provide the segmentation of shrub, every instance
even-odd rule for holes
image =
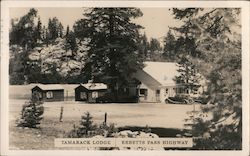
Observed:
[[[108,125],[104,123],[100,125],[99,125],[95,132],[95,134],[104,136],[105,137],[112,137],[113,134],[118,132],[118,130],[113,123],[109,125]]]
[[[67,135],[68,137],[73,138],[92,137],[90,136],[92,136],[96,133],[95,132],[97,126],[95,125],[93,125],[92,117],[89,112],[85,112],[85,113],[81,118],[79,127],[76,127],[74,124],[73,130],[70,131]]]
[[[33,92],[31,99],[23,105],[21,113],[21,118],[17,120],[17,126],[22,127],[36,128],[40,123],[40,122],[43,118],[42,116],[44,112],[43,102],[41,101],[40,100],[37,92],[35,92],[34,94]]]
[[[84,138],[92,137],[96,135],[100,135],[104,137],[112,137],[113,134],[117,132],[118,132],[118,130],[115,126],[114,124],[107,125],[106,123],[101,123],[103,124],[97,125],[93,124],[92,117],[89,112],[86,112],[81,118],[80,124],[78,127],[74,125],[72,130],[68,133],[67,134],[66,136],[72,138],[79,138],[86,137]]]

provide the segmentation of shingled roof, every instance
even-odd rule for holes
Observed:
[[[103,83],[87,83],[85,84],[80,84],[83,86],[87,89],[90,90],[98,90],[107,89],[107,85]]]
[[[40,84],[35,86],[36,88],[36,86],[42,89],[43,90],[63,90],[64,89],[62,85],[56,84]]]
[[[144,63],[145,67],[141,70],[137,71],[134,75],[134,77],[138,79],[138,80],[148,84],[148,85],[156,87],[161,86],[165,86],[174,85],[176,84],[174,80],[174,78],[180,74],[178,71],[178,64],[171,62],[153,62],[147,61],[145,62]]]

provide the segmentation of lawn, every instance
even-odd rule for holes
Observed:
[[[23,129],[15,126],[15,121],[19,116],[23,104],[25,100],[10,99],[10,105],[9,109],[10,115],[10,147],[13,149],[54,149],[54,138],[65,137],[66,133],[73,129],[73,125],[79,125],[79,121],[84,112],[89,111],[93,118],[94,123],[103,123],[105,111],[108,115],[107,120],[108,123],[113,123],[121,130],[129,129],[133,131],[143,129],[147,125],[151,128],[153,132],[157,134],[161,137],[174,137],[178,134],[184,132],[185,127],[182,125],[185,123],[184,119],[188,118],[187,111],[193,110],[193,105],[176,105],[172,104],[150,103],[134,103],[120,104],[116,103],[104,104],[89,104],[72,101],[56,102],[48,102],[44,103],[45,110],[44,114],[44,118],[42,121],[39,129]],[[61,107],[63,107],[63,122],[59,122],[59,119]]]
[[[29,98],[32,85],[28,85],[26,86],[11,86],[10,89],[9,118],[10,141],[9,141],[11,149],[59,149],[54,147],[54,138],[65,137],[68,132],[73,129],[74,125],[78,126],[82,115],[88,111],[93,116],[93,120],[96,125],[104,121],[104,114],[107,113],[107,123],[114,123],[119,130],[126,130],[137,131],[143,129],[147,126],[149,126],[153,133],[157,134],[161,137],[174,137],[178,134],[186,132],[184,125],[185,123],[184,119],[188,118],[187,112],[193,110],[193,105],[170,104],[156,103],[125,103],[121,104],[117,103],[101,104],[89,104],[80,102],[76,102],[69,98],[70,101],[58,102],[48,102],[44,103],[45,112],[43,116],[44,118],[41,123],[39,129],[25,129],[15,126],[15,120],[20,117],[22,106]],[[65,86],[68,90],[69,96],[73,96],[73,90],[74,86]],[[61,107],[63,107],[63,122],[59,122],[59,119]],[[199,105],[195,105],[196,109],[199,109]]]

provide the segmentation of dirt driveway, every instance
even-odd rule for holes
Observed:
[[[78,123],[85,111],[89,111],[92,116],[95,123],[99,123],[103,122],[105,111],[107,114],[107,123],[115,123],[116,126],[146,126],[155,127],[174,128],[183,129],[185,123],[184,119],[188,118],[187,112],[193,110],[193,105],[179,105],[173,104],[151,103],[139,103],[119,104],[115,103],[107,104],[88,104],[72,101],[66,101],[62,102],[50,102],[44,103],[45,110],[44,115],[45,119],[55,120],[59,120],[60,112],[61,107],[63,107],[63,121],[71,121],[74,123]],[[10,119],[15,120],[19,116],[22,104],[24,103],[24,100],[10,100]],[[199,105],[195,105],[196,109],[198,109]]]

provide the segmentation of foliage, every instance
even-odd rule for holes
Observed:
[[[84,12],[85,18],[77,21],[74,25],[74,31],[79,39],[88,38],[89,42],[86,44],[89,48],[88,52],[88,56],[86,60],[85,73],[89,73],[89,78],[92,78],[96,81],[107,81],[112,91],[116,93],[117,88],[119,88],[127,83],[131,80],[131,74],[138,69],[142,67],[142,59],[138,57],[139,55],[138,50],[139,32],[140,26],[132,22],[131,19],[133,19],[142,16],[142,12],[136,8],[92,8]]]
[[[49,40],[53,40],[52,41],[59,37],[62,37],[63,35],[63,27],[60,21],[55,17],[54,18],[50,19],[52,18],[49,18],[48,27],[48,34],[49,32],[48,36]]]
[[[146,34],[144,33],[141,37],[140,35],[139,42],[139,48],[138,46],[139,53],[139,57],[143,58],[143,60],[146,60],[148,56],[148,52],[149,44]]]
[[[177,56],[176,54],[178,53],[176,49],[177,48],[179,47],[176,47],[176,40],[174,35],[172,31],[170,30],[172,29],[170,29],[167,34],[167,35],[164,39],[163,55],[163,56],[167,61],[172,62],[176,61],[178,59],[176,58]]]
[[[95,136],[96,135],[100,135],[106,137],[111,137],[114,133],[118,132],[118,130],[113,123],[109,125],[105,123],[103,123],[99,125],[93,124],[92,116],[91,116],[89,112],[86,112],[81,118],[80,124],[79,127],[77,127],[74,125],[73,131],[72,129],[67,135],[67,137],[74,138],[91,137]]]
[[[95,133],[96,135],[100,135],[106,137],[113,137],[114,133],[117,133],[118,131],[118,130],[115,126],[114,124],[109,124],[111,125],[106,124],[102,123],[104,124],[100,124],[97,128]]]
[[[29,48],[34,47],[36,42],[36,36],[34,32],[35,28],[34,23],[34,19],[37,15],[37,10],[33,9],[30,9],[28,13],[22,17],[20,19],[15,25],[13,21],[12,23],[12,27],[10,31],[10,44],[14,44],[19,45],[26,48],[26,49]]]
[[[66,34],[65,38],[66,36],[66,43],[65,47],[66,51],[71,50],[72,52],[72,56],[76,55],[75,52],[77,51],[78,47],[77,46],[75,33],[71,31],[70,31]]]
[[[164,60],[162,58],[162,48],[159,41],[157,39],[153,38],[152,37],[149,43],[147,55],[147,60],[152,61],[160,61]]]
[[[83,136],[87,136],[89,131],[94,130],[94,127],[92,118],[93,118],[90,114],[89,112],[85,112],[85,114],[81,117],[80,126],[77,131],[78,135],[78,136],[83,137]]]
[[[42,116],[44,112],[43,102],[41,101],[40,101],[38,93],[37,94],[36,92],[32,94],[32,99],[31,97],[30,101],[26,102],[23,106],[21,113],[21,117],[18,121],[17,119],[17,126],[23,127],[36,128],[40,123],[40,122],[43,118]]]
[[[202,76],[197,72],[197,68],[196,66],[193,62],[189,60],[189,56],[183,55],[180,56],[178,63],[179,69],[177,70],[180,74],[180,75],[175,77],[175,79],[176,83],[181,84],[185,87],[186,88],[184,88],[186,92],[185,93],[189,94],[193,94],[197,92],[198,88],[201,86],[200,82],[202,78]]]
[[[230,8],[215,8],[208,9],[188,8],[186,9],[173,9],[173,13],[176,19],[182,20],[185,23],[180,27],[174,29],[178,35],[176,40],[183,40],[185,44],[179,47],[190,51],[186,56],[192,64],[195,64],[201,74],[206,78],[208,88],[206,93],[210,101],[210,104],[203,108],[203,112],[212,112],[212,119],[206,120],[199,117],[194,118],[193,132],[198,139],[195,148],[202,149],[241,149],[242,123],[242,102],[241,79],[241,58],[240,9]],[[212,136],[206,138],[203,136]]]

